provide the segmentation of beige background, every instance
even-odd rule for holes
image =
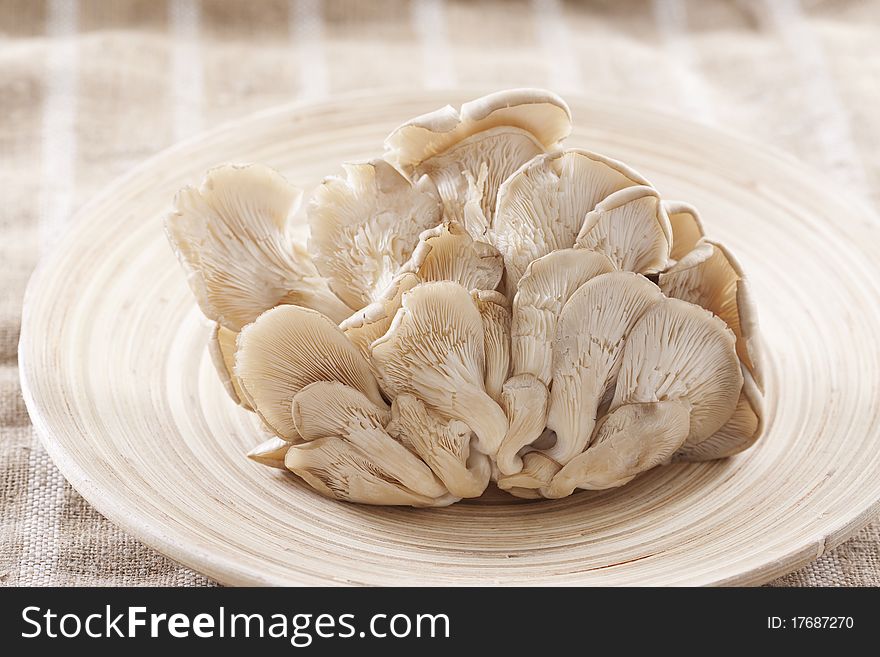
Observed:
[[[877,209],[880,167],[880,3],[854,0],[771,0],[761,1],[683,0],[571,2],[556,0],[467,2],[452,0],[289,0],[225,2],[218,0],[0,0],[0,489],[0,583],[11,585],[207,585],[208,580],[165,559],[107,522],[67,485],[36,439],[20,395],[16,357],[22,296],[29,273],[76,209],[113,178],[169,144],[243,114],[299,98],[316,98],[354,90],[396,88],[547,86],[557,91],[616,96],[736,130],[774,145],[820,169],[840,193],[864,195]],[[880,522],[876,522],[847,543],[775,585],[880,585]]]

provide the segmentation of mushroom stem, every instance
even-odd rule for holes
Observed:
[[[384,426],[390,419],[390,413],[371,402],[363,393],[337,382],[320,381],[306,386],[294,397],[291,411],[298,431],[305,440],[312,440],[327,436],[338,436],[363,451],[373,465],[390,474],[402,485],[416,493],[433,498],[441,496],[447,491],[428,466],[409,450],[386,433]]]
[[[542,435],[546,422],[549,393],[546,386],[531,374],[525,374],[510,378],[504,385],[502,393],[502,405],[508,418],[509,428],[496,457],[498,469],[505,475],[512,475],[523,469],[523,461],[517,453],[524,447],[533,443]]]
[[[462,420],[471,427],[478,439],[475,444],[477,450],[489,456],[495,456],[507,432],[508,426],[507,418],[499,405],[482,390],[474,388],[462,390],[458,393],[456,403],[458,410],[457,418]]]
[[[287,452],[293,443],[287,441],[283,439],[273,436],[255,447],[247,453],[247,457],[256,462],[271,467],[281,469],[286,469],[284,459]]]
[[[403,485],[394,474],[375,464],[361,448],[337,436],[329,436],[289,448],[285,460],[286,467],[298,475],[318,492],[332,498],[367,504],[394,505],[408,505],[418,507],[443,506],[456,502],[457,498],[447,494],[437,497],[430,497],[416,492]]]
[[[484,385],[486,392],[495,400],[501,402],[502,388],[507,378],[510,367],[510,334],[511,316],[508,302],[505,296],[498,292],[486,290],[473,290],[471,293],[473,300],[481,315],[484,331],[485,370]]]
[[[480,496],[487,487],[491,473],[489,457],[471,450],[471,429],[459,420],[442,421],[428,411],[420,400],[410,394],[403,394],[396,398],[392,410],[393,418],[386,430],[405,446],[415,452],[423,459],[446,486],[452,495],[462,498],[471,498]]]
[[[552,498],[567,497],[577,488],[596,490],[622,486],[639,474],[664,462],[682,445],[689,433],[689,409],[684,405],[674,400],[648,403],[629,404],[620,407],[605,417],[597,429],[593,444],[584,452],[568,462],[541,492],[545,497]]]
[[[522,470],[516,474],[500,477],[496,483],[501,490],[508,490],[515,489],[519,491],[534,490],[536,495],[529,497],[540,497],[539,489],[542,489],[549,485],[553,478],[561,469],[560,464],[539,452],[529,452],[522,458],[523,466]]]

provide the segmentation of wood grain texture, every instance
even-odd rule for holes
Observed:
[[[260,161],[280,169],[293,183],[309,188],[348,159],[365,159],[379,152],[384,135],[402,119],[479,93],[418,93],[339,98],[325,103],[289,106],[246,118],[160,154],[114,184],[79,213],[77,223],[34,275],[27,292],[19,354],[24,394],[33,422],[49,453],[76,489],[104,515],[168,556],[227,584],[758,584],[799,567],[847,538],[880,511],[880,273],[876,264],[880,236],[869,211],[841,195],[823,178],[782,155],[730,135],[663,115],[609,102],[570,98],[576,128],[568,143],[627,161],[653,182],[665,197],[686,200],[701,209],[708,234],[731,247],[750,276],[762,322],[767,357],[767,431],[758,446],[724,462],[674,465],[654,470],[621,489],[579,493],[560,500],[528,502],[492,493],[442,509],[367,507],[325,500],[295,478],[248,461],[243,454],[262,439],[254,417],[231,403],[215,373],[205,344],[211,328],[201,317],[162,231],[161,220],[179,186],[198,183],[205,169],[222,162]]]

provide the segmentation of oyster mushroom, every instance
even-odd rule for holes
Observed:
[[[597,275],[614,271],[613,264],[605,255],[587,250],[563,249],[544,255],[530,264],[521,279],[514,299],[511,330],[511,346],[514,376],[505,386],[503,406],[508,417],[510,427],[497,456],[499,469],[506,474],[512,474],[523,466],[516,452],[534,442],[543,432],[547,413],[548,387],[552,378],[552,354],[558,317],[564,305],[577,288]]]
[[[672,241],[672,233],[668,218],[656,190],[648,186],[641,185],[623,189],[608,196],[586,215],[583,226],[576,240],[577,246],[601,252],[607,255],[618,269],[649,275],[658,273],[667,267]]]
[[[550,485],[555,475],[560,472],[561,466],[555,461],[540,452],[534,451],[525,454],[522,458],[523,466],[521,470],[516,473],[499,477],[497,483],[498,487],[520,497],[535,499],[545,497],[540,491]]]
[[[287,452],[293,443],[276,436],[269,438],[255,447],[247,453],[247,457],[256,462],[271,467],[281,469],[286,469],[284,461]]]
[[[599,275],[582,285],[569,299],[560,313],[553,348],[553,379],[546,427],[556,432],[557,442],[545,451],[546,455],[564,465],[589,444],[599,412],[617,378],[627,337],[645,312],[664,297],[659,289],[644,277],[631,272],[614,272]]]
[[[291,470],[324,496],[363,503],[441,506],[481,495],[492,480],[515,497],[556,499],[581,489],[620,487],[657,464],[724,458],[752,446],[763,429],[763,380],[758,329],[748,284],[736,259],[721,245],[706,239],[698,212],[685,202],[663,201],[648,181],[623,163],[580,149],[558,150],[571,129],[569,109],[559,97],[541,90],[521,89],[488,95],[454,109],[449,106],[404,123],[386,139],[383,158],[343,165],[343,174],[324,179],[308,207],[311,255],[292,240],[302,195],[277,173],[262,166],[227,166],[209,171],[200,189],[182,189],[166,222],[168,236],[202,310],[213,325],[208,349],[223,386],[235,401],[258,415],[270,436],[247,454],[256,463]]]
[[[568,462],[540,492],[546,498],[558,498],[570,495],[575,488],[595,490],[622,486],[639,474],[668,460],[688,436],[689,414],[687,406],[677,401],[666,400],[647,403],[633,403],[622,405],[601,419],[596,428],[596,434],[588,449]]]
[[[640,473],[669,460],[686,441],[696,445],[720,429],[732,417],[743,383],[734,347],[734,336],[721,320],[697,306],[675,299],[662,299],[651,306],[631,330],[626,340],[610,412],[599,421],[588,449],[570,460],[541,492],[547,498],[567,497],[575,488],[598,489],[622,486]]]
[[[394,476],[397,481],[411,491],[430,498],[441,497],[448,491],[434,475],[431,469],[412,452],[389,435],[383,427],[392,419],[389,410],[375,404],[359,391],[336,381],[319,381],[305,387],[293,397],[292,413],[298,433],[306,442],[329,436],[338,436],[361,450],[376,467]]]
[[[676,299],[665,298],[648,309],[629,334],[625,344],[613,399],[610,407],[612,411],[626,404],[643,403],[672,400],[683,404],[690,414],[689,430],[684,436],[692,445],[701,442],[719,430],[731,417],[736,407],[743,384],[740,364],[735,351],[735,337],[722,320],[696,305]]]
[[[347,177],[327,177],[316,190],[309,205],[308,216],[310,228],[309,249],[314,255],[318,270],[328,279],[331,289],[350,307],[358,309],[376,301],[411,254],[422,232],[440,222],[441,203],[434,184],[424,175],[411,183],[383,159],[343,165]]]
[[[463,224],[475,239],[487,239],[485,234],[493,219],[498,188],[505,179],[525,162],[537,155],[553,149],[571,132],[570,111],[563,100],[551,92],[535,89],[517,89],[494,93],[464,104],[458,111],[449,106],[413,119],[397,128],[385,141],[386,159],[405,174],[413,178],[426,174],[433,180],[443,201],[445,217]],[[468,205],[467,221],[464,213]]]
[[[459,223],[448,221],[420,234],[419,243],[403,270],[417,274],[422,281],[453,281],[469,289],[494,290],[502,278],[503,263],[500,255],[496,249],[487,243],[473,240]]]
[[[513,301],[511,332],[511,348],[514,374],[531,374],[548,386],[552,375],[552,345],[555,337],[558,316],[571,295],[583,284],[597,275],[612,272],[615,268],[609,258],[603,254],[583,249],[562,249],[550,253],[530,263],[521,279]]]
[[[255,410],[267,425],[281,438],[295,441],[299,438],[291,411],[291,404],[294,397],[302,388],[317,381],[339,381],[364,393],[368,399],[378,406],[387,408],[369,364],[358,350],[329,318],[313,310],[284,304],[264,313],[257,320],[243,329],[238,340],[235,371]]]
[[[492,455],[498,448],[507,430],[507,421],[501,408],[487,393],[484,385],[485,351],[482,319],[468,291],[457,283],[444,281],[418,285],[403,295],[402,307],[397,313],[387,333],[371,345],[372,359],[386,392],[392,398],[407,393],[415,395],[446,419],[458,419],[471,427],[478,439],[475,447],[485,454]]]
[[[549,392],[547,386],[531,374],[526,373],[511,377],[503,385],[501,396],[501,403],[508,420],[509,428],[496,455],[497,466],[502,474],[509,475],[520,471],[523,466],[519,453],[522,448],[532,444],[539,439],[545,429],[549,399]]]
[[[668,296],[678,298],[705,308],[720,317],[736,335],[736,350],[740,359],[753,378],[759,391],[764,390],[757,316],[748,283],[738,262],[730,251],[717,242],[702,239],[695,248],[659,277],[659,287]]]
[[[380,297],[342,322],[339,326],[349,340],[359,348],[366,358],[370,359],[370,345],[387,331],[390,326],[394,316],[401,306],[403,294],[421,282],[419,276],[411,272],[402,272],[396,276]]]
[[[743,388],[732,416],[717,432],[700,442],[694,443],[686,442],[674,455],[673,461],[705,461],[728,457],[745,450],[752,446],[760,435],[763,427],[763,396],[748,371],[743,370]]]
[[[496,401],[501,401],[502,387],[507,379],[510,366],[510,331],[511,317],[509,304],[505,296],[493,290],[472,290],[471,294],[473,301],[481,315],[484,332],[485,367],[484,384],[487,394]]]
[[[422,458],[440,479],[452,495],[459,498],[476,498],[486,490],[491,474],[491,463],[486,455],[471,449],[472,432],[468,426],[459,420],[443,420],[430,413],[419,399],[410,394],[400,394],[392,403],[392,419],[387,428],[388,433]]]
[[[416,492],[403,485],[398,478],[399,472],[385,470],[374,463],[371,456],[355,445],[337,436],[328,436],[291,447],[285,457],[285,466],[304,480],[314,489],[327,497],[352,502],[377,505],[406,505],[420,507],[445,506],[455,502],[457,498],[448,494],[433,498]]]
[[[337,322],[350,315],[353,311],[331,291],[305,250],[293,241],[288,220],[300,206],[301,193],[274,170],[261,165],[234,166],[228,165],[209,170],[199,190],[188,186],[181,190],[175,199],[173,212],[165,218],[167,237],[188,275],[188,281],[204,315],[236,333],[263,312],[280,304],[294,304],[315,309]]]
[[[247,396],[234,372],[237,333],[230,330],[215,322],[209,340],[209,353],[222,384],[231,398],[238,404],[248,410],[253,410]]]
[[[679,201],[664,201],[663,205],[669,219],[673,237],[670,258],[675,261],[679,260],[692,250],[705,235],[701,219],[696,209],[692,205]]]
[[[505,269],[505,290],[511,298],[515,292],[517,284],[529,263],[554,250],[569,248],[573,246],[587,214],[603,199],[615,192],[634,185],[650,185],[642,176],[622,163],[585,150],[569,149],[561,152],[538,156],[524,165],[502,184],[498,192],[498,204],[494,221],[491,225],[491,234],[504,259]]]

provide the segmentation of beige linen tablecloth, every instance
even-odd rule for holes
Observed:
[[[557,91],[612,95],[737,130],[785,150],[817,167],[843,193],[865,195],[877,208],[880,165],[880,3],[864,1],[771,0],[748,2],[709,0],[606,1],[589,3],[542,0],[513,2],[436,0],[222,2],[218,0],[0,0],[0,582],[11,585],[207,585],[209,580],[162,557],[101,517],[66,483],[37,440],[20,395],[16,357],[22,294],[34,265],[78,207],[112,179],[169,144],[232,118],[288,101],[381,87],[546,86]],[[778,585],[880,585],[880,523],[876,523],[803,570],[776,581]]]

